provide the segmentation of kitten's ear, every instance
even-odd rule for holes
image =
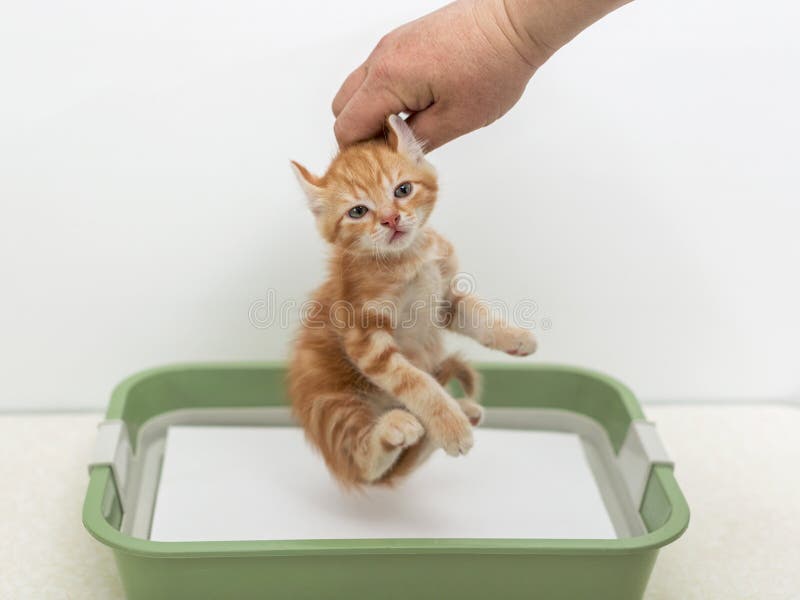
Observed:
[[[424,156],[424,143],[416,138],[413,132],[405,120],[397,115],[390,115],[386,121],[387,142],[392,150],[405,155],[414,160],[421,160]]]
[[[299,183],[307,198],[310,209],[315,216],[321,212],[323,205],[323,188],[321,187],[319,178],[310,173],[305,167],[295,161],[291,161],[292,168]]]

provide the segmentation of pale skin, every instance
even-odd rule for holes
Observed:
[[[340,145],[344,146],[379,135],[387,114],[410,113],[408,122],[418,139],[425,140],[428,152],[466,133],[490,124],[502,116],[518,101],[531,77],[557,50],[590,25],[629,0],[459,0],[398,28],[385,35],[365,61],[347,77],[333,100],[332,109],[336,118],[334,132]]]

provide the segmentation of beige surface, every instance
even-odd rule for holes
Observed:
[[[786,600],[800,598],[800,421],[800,409],[787,407],[703,406],[648,407],[648,417],[657,421],[662,435],[677,464],[677,476],[692,509],[692,522],[685,536],[661,553],[646,596],[647,600]],[[85,466],[99,415],[46,415],[38,416],[0,416],[0,600],[115,600],[123,597],[110,552],[88,536],[81,526],[80,510],[87,479]]]
[[[692,516],[689,528],[682,538],[662,551],[656,564],[646,598],[652,600],[800,600],[800,408],[773,406],[759,408],[742,406],[700,407],[672,406],[646,409],[648,417],[656,421],[676,465],[676,476],[687,498]]]

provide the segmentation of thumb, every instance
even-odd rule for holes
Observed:
[[[413,114],[406,121],[414,132],[416,138],[424,143],[425,152],[429,152],[470,131],[465,125],[465,121],[451,110],[439,103],[435,103],[424,110]]]

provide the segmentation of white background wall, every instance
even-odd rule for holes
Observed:
[[[103,407],[112,386],[132,371],[170,361],[279,359],[285,355],[290,329],[253,327],[249,307],[274,289],[278,300],[302,299],[321,278],[324,253],[286,163],[291,156],[320,171],[334,150],[329,103],[342,78],[363,59],[383,32],[430,9],[429,2],[205,2],[173,0],[124,2],[34,0],[0,5],[0,410]],[[796,33],[800,4],[790,1],[638,1],[591,28],[541,68],[519,105],[501,122],[431,154],[442,176],[443,193],[433,223],[454,241],[481,294],[513,302],[534,298],[551,327],[541,333],[541,353],[527,360],[576,363],[610,372],[632,386],[645,399],[784,399],[800,397],[800,283],[800,143],[800,38]],[[468,354],[477,359],[503,359],[467,343]]]

